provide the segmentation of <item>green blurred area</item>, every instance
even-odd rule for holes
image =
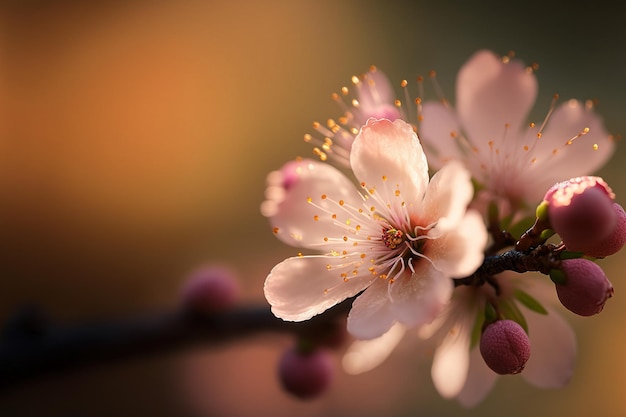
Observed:
[[[0,318],[26,302],[40,304],[57,320],[76,320],[118,316],[174,307],[184,275],[200,263],[213,262],[231,264],[242,277],[245,301],[262,303],[262,283],[273,265],[298,251],[280,244],[259,212],[267,173],[294,157],[313,155],[302,139],[313,121],[339,116],[340,111],[329,95],[349,83],[350,77],[376,65],[398,85],[405,78],[411,88],[416,77],[436,69],[438,82],[452,102],[456,72],[475,50],[486,48],[503,55],[511,51],[527,63],[538,63],[539,99],[531,117],[542,121],[555,92],[562,98],[596,99],[608,130],[615,135],[626,133],[624,68],[626,63],[626,6],[597,1],[578,7],[557,2],[276,1],[8,2],[2,6],[0,73],[3,81],[0,126]],[[382,369],[360,377],[340,376],[332,395],[311,404],[296,402],[282,393],[273,377],[273,361],[280,350],[264,339],[259,350],[238,346],[208,354],[197,362],[206,366],[206,376],[186,391],[206,390],[206,401],[190,400],[179,383],[179,362],[191,359],[176,357],[70,375],[24,387],[0,399],[0,415],[197,415],[242,416],[281,415],[437,416],[626,415],[626,368],[620,354],[626,346],[622,328],[626,305],[621,299],[623,253],[601,262],[616,290],[601,316],[584,319],[570,317],[579,337],[580,361],[570,386],[558,391],[540,391],[513,377],[503,379],[483,404],[470,412],[438,396],[429,380],[427,353],[398,352]],[[626,190],[622,175],[626,152],[619,144],[612,161],[600,171],[623,203]],[[227,375],[212,372],[224,360],[232,363]],[[236,398],[253,398],[249,415]],[[380,408],[358,406],[379,395]],[[249,378],[254,361],[260,368]]]

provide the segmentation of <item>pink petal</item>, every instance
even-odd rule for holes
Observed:
[[[484,258],[484,249],[488,239],[488,235],[482,218],[476,211],[470,210],[465,216],[455,229],[446,232],[441,236],[436,239],[428,241],[425,246],[425,255],[429,257],[433,262],[436,268],[444,272],[447,276],[456,277],[462,277],[472,274],[481,264]]]
[[[454,398],[461,390],[465,384],[467,376],[469,364],[469,354],[470,334],[472,326],[471,320],[466,320],[466,323],[459,323],[450,330],[443,340],[440,346],[436,349],[431,370],[431,374],[436,390],[445,398]]]
[[[425,102],[422,107],[422,120],[419,127],[419,137],[427,155],[430,166],[437,169],[441,168],[445,163],[452,159],[463,160],[464,156],[460,149],[462,149],[457,137],[461,135],[461,130],[455,113],[449,108],[439,102]]]
[[[277,317],[290,321],[301,321],[306,320],[324,311],[347,298],[355,295],[366,287],[372,278],[370,273],[360,276],[353,276],[345,282],[341,276],[341,272],[350,273],[355,266],[340,266],[345,263],[344,257],[329,256],[307,256],[289,258],[275,266],[266,279],[264,287],[265,297],[272,307],[272,311]]]
[[[546,127],[535,148],[535,155],[538,162],[528,171],[532,176],[532,181],[529,187],[537,189],[537,195],[543,190],[562,179],[592,174],[603,165],[613,153],[615,144],[611,136],[607,133],[600,117],[582,103],[576,100],[570,100],[556,108],[552,114]],[[585,128],[589,129],[588,133],[575,139]],[[575,138],[568,146],[568,140]],[[596,151],[593,146],[597,145]]]
[[[281,183],[269,186],[266,192],[268,199],[262,209],[265,215],[269,216],[270,223],[279,239],[288,244],[298,247],[321,249],[333,249],[338,250],[353,243],[343,242],[342,237],[348,233],[345,227],[337,226],[338,222],[344,226],[350,218],[350,214],[340,208],[337,202],[344,200],[354,206],[362,206],[363,199],[356,189],[353,183],[342,173],[331,165],[312,160],[303,160],[298,162],[290,162],[289,173],[283,175],[288,184],[283,186],[280,178],[276,179]],[[326,241],[325,237],[338,239]],[[336,218],[332,218],[332,214],[336,214]],[[321,195],[326,195],[325,200]]]
[[[488,142],[493,141],[497,146],[505,138],[505,127],[508,123],[508,130],[516,135],[524,124],[537,96],[537,82],[533,73],[528,71],[522,63],[516,60],[505,63],[490,51],[483,50],[474,54],[460,70],[457,77],[456,100],[456,107],[459,119],[469,140],[488,156],[489,149]]]
[[[573,374],[577,353],[577,346],[574,332],[568,322],[553,309],[544,304],[544,306],[548,311],[548,315],[542,315],[525,309],[524,314],[528,323],[531,348],[531,355],[524,370],[521,374],[529,383],[540,388],[561,388],[569,382]]]
[[[415,327],[432,322],[443,309],[450,299],[453,289],[452,280],[446,275],[437,270],[426,260],[419,260],[415,266],[415,272],[411,274],[409,270],[390,285],[390,294],[392,301],[392,308],[398,321],[410,327]]]
[[[388,283],[381,279],[376,279],[354,302],[352,308],[348,316],[347,325],[348,332],[358,339],[362,339],[367,340],[379,337],[388,331],[396,321],[395,316],[391,308],[387,289]]]
[[[375,196],[380,196],[378,210],[386,210],[387,203],[397,208],[401,206],[402,201],[420,201],[429,179],[427,161],[417,136],[410,125],[399,119],[393,122],[386,119],[369,119],[355,139],[350,157],[351,166],[357,179],[365,183],[366,189],[375,189]]]
[[[423,202],[419,209],[426,224],[431,224],[437,222],[436,230],[445,231],[457,226],[465,214],[468,205],[472,198],[474,191],[469,172],[463,166],[459,161],[452,161],[435,173],[427,187]]]
[[[460,404],[467,408],[471,408],[476,406],[483,401],[492,389],[498,379],[499,375],[492,371],[485,363],[478,348],[473,348],[469,354],[470,358],[469,370],[465,384],[463,388],[456,397]]]
[[[364,76],[362,81],[357,84],[357,97],[359,104],[360,116],[364,119],[358,121],[362,126],[369,117],[380,118],[386,118],[390,120],[394,120],[400,117],[400,113],[397,108],[393,105],[396,96],[392,85],[383,72],[377,69],[374,69],[367,72]]]
[[[405,335],[406,329],[403,325],[396,323],[384,334],[377,338],[369,340],[357,340],[353,342],[344,355],[342,359],[342,364],[345,371],[350,374],[354,375],[369,371],[377,366],[387,359]]]

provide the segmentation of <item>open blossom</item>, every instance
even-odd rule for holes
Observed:
[[[500,376],[488,367],[479,349],[477,320],[484,315],[485,303],[489,300],[507,309],[508,314],[521,317],[527,326],[532,354],[519,375],[532,385],[544,389],[562,387],[568,383],[573,373],[577,352],[575,336],[569,324],[557,311],[558,301],[554,300],[554,292],[549,282],[542,278],[521,277],[513,273],[507,272],[497,276],[500,293],[496,296],[494,288],[487,284],[479,287],[461,286],[456,288],[448,306],[432,323],[421,327],[418,332],[421,339],[413,350],[419,349],[420,345],[428,343],[427,350],[434,341],[439,341],[433,359],[431,374],[436,389],[444,398],[457,400],[465,407],[474,407],[484,400]],[[376,339],[353,342],[342,362],[345,370],[354,374],[368,371],[386,359],[405,335],[406,329],[400,325],[395,325],[391,331]],[[532,308],[527,308],[518,298],[534,300]]]
[[[396,120],[403,116],[392,85],[384,73],[373,65],[369,71],[359,76],[353,76],[351,80],[351,88],[343,86],[340,93],[333,93],[332,98],[343,109],[343,114],[338,120],[328,119],[325,125],[315,121],[313,127],[322,138],[317,138],[310,134],[305,134],[305,141],[319,145],[314,148],[314,152],[321,160],[325,161],[330,157],[340,165],[349,167],[350,163],[349,157],[352,144],[356,135],[369,118]]]
[[[437,329],[444,337],[434,356],[431,373],[436,389],[444,398],[455,398],[465,407],[473,407],[482,401],[491,390],[500,376],[488,368],[477,346],[472,346],[472,331],[486,301],[495,299],[498,305],[507,309],[509,314],[521,316],[527,325],[532,354],[520,375],[529,383],[539,388],[560,388],[569,382],[573,373],[577,351],[576,342],[573,330],[567,322],[558,312],[549,282],[542,278],[535,280],[527,276],[519,277],[512,273],[505,273],[499,276],[498,283],[501,292],[496,297],[491,286],[485,285],[478,288],[469,287],[457,288],[448,310],[442,317],[441,326]],[[528,300],[530,295],[543,309],[526,307],[520,300]],[[520,297],[520,289],[525,296]]]
[[[543,123],[528,123],[527,118],[537,96],[537,80],[531,68],[526,68],[519,60],[501,59],[489,51],[482,50],[474,54],[457,75],[455,110],[443,102],[427,102],[423,104],[420,136],[432,166],[438,167],[452,159],[462,160],[470,170],[474,178],[485,187],[486,197],[508,205],[510,212],[539,202],[546,189],[564,178],[588,175],[603,165],[612,154],[614,146],[612,138],[606,131],[600,118],[592,110],[591,102],[584,103],[573,99],[552,108]]]
[[[287,259],[275,266],[266,279],[264,291],[275,315],[289,321],[307,320],[349,297],[357,296],[348,318],[348,331],[361,340],[375,338],[386,332],[397,322],[407,326],[417,326],[430,322],[448,302],[453,290],[452,278],[470,274],[482,263],[487,234],[480,215],[466,209],[474,193],[469,174],[458,162],[446,165],[429,180],[427,161],[413,128],[402,120],[370,119],[355,138],[350,155],[350,164],[360,188],[333,166],[312,160],[305,160],[288,163],[281,171],[270,174],[266,200],[260,210],[269,218],[276,236],[288,244],[321,252],[317,255],[301,255]]]

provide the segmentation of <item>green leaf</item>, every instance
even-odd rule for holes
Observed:
[[[559,259],[563,260],[570,259],[575,259],[580,258],[584,256],[584,252],[580,252],[568,251],[566,250],[559,253]]]
[[[535,221],[535,217],[527,217],[512,225],[509,230],[512,236],[518,239],[520,238],[522,234],[532,227]]]
[[[567,278],[565,274],[562,270],[558,269],[551,269],[549,273],[550,279],[556,284],[564,284],[567,280]]]
[[[489,302],[486,302],[485,307],[484,313],[485,321],[490,322],[492,322],[498,319],[498,315],[496,310],[494,306]]]
[[[483,311],[479,311],[476,316],[476,318],[472,329],[470,343],[470,350],[477,345],[480,339],[482,332],[482,328],[485,321],[485,315]]]
[[[526,333],[528,333],[528,326],[524,316],[515,303],[516,302],[510,301],[502,302],[499,306],[503,318],[515,321],[523,328]]]
[[[531,310],[540,314],[547,315],[548,312],[537,300],[527,293],[519,289],[517,289],[514,294],[517,300],[526,307]]]

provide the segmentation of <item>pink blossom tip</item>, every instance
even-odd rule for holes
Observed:
[[[548,216],[551,227],[561,238],[568,250],[582,252],[586,254],[597,253],[600,246],[610,246],[613,250],[615,245],[608,241],[615,232],[618,222],[619,213],[613,206],[614,193],[602,178],[587,176],[573,178],[556,184],[548,190],[544,198],[548,205]]]
[[[480,352],[486,364],[495,372],[502,375],[520,373],[524,368],[530,356],[530,344],[528,336],[524,330],[517,322],[510,320],[498,320],[485,328],[482,334],[480,342]]]

